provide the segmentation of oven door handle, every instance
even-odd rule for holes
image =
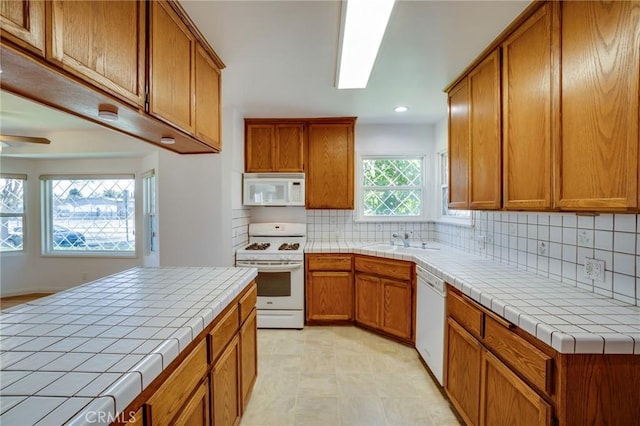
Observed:
[[[274,264],[258,264],[252,263],[236,262],[236,266],[250,267],[254,267],[258,269],[258,272],[287,272],[295,270],[300,268],[304,265],[302,263],[286,264],[280,264],[282,265]]]

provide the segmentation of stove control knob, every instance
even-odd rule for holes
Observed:
[[[280,260],[290,260],[290,257],[286,255],[280,255]]]
[[[258,257],[254,255],[253,256],[249,256],[249,260],[255,261],[258,260]]]

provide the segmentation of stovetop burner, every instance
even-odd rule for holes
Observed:
[[[287,243],[284,243],[279,246],[278,250],[283,250],[294,251],[299,249],[300,245],[299,243],[295,243],[291,244]]]
[[[270,245],[271,244],[267,242],[265,243],[253,243],[246,247],[246,250],[266,250]]]

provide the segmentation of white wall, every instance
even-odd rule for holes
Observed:
[[[25,228],[25,251],[18,253],[0,253],[0,295],[4,297],[33,292],[53,292],[68,288],[114,273],[140,265],[142,257],[130,258],[100,258],[57,256],[53,257],[42,257],[40,243],[41,227],[41,208],[39,175],[43,174],[96,173],[108,174],[113,173],[140,173],[140,160],[136,158],[106,159],[86,159],[44,160],[1,157],[0,162],[2,173],[20,173],[27,174],[25,193],[27,210]],[[136,210],[141,208],[140,197],[136,197]],[[136,228],[141,230],[141,221],[137,220]]]

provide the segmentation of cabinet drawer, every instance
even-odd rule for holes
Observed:
[[[256,305],[257,301],[257,284],[254,282],[250,287],[248,291],[243,295],[239,302],[240,324],[243,324],[246,319],[250,313]]]
[[[333,255],[307,255],[307,266],[308,270],[344,271],[351,271],[352,267],[352,255],[331,254]]]
[[[149,408],[153,424],[158,425],[169,424],[171,420],[180,409],[200,380],[205,376],[208,367],[207,360],[206,342],[204,339],[183,361],[148,401]]]
[[[481,338],[482,334],[484,313],[481,310],[465,300],[459,295],[452,291],[449,291],[447,297],[447,305],[448,315],[452,317],[466,329],[476,336]]]
[[[211,362],[214,362],[220,355],[236,333],[239,327],[238,304],[234,304],[232,307],[218,323],[209,334],[210,334]]]
[[[553,359],[549,356],[541,351],[523,338],[506,328],[500,323],[489,316],[485,316],[485,331],[483,343],[515,370],[531,382],[534,386],[550,395],[552,382],[552,371]]]
[[[413,263],[409,262],[375,258],[357,256],[355,260],[355,267],[356,271],[361,272],[404,280],[408,281],[412,279],[414,268]]]

